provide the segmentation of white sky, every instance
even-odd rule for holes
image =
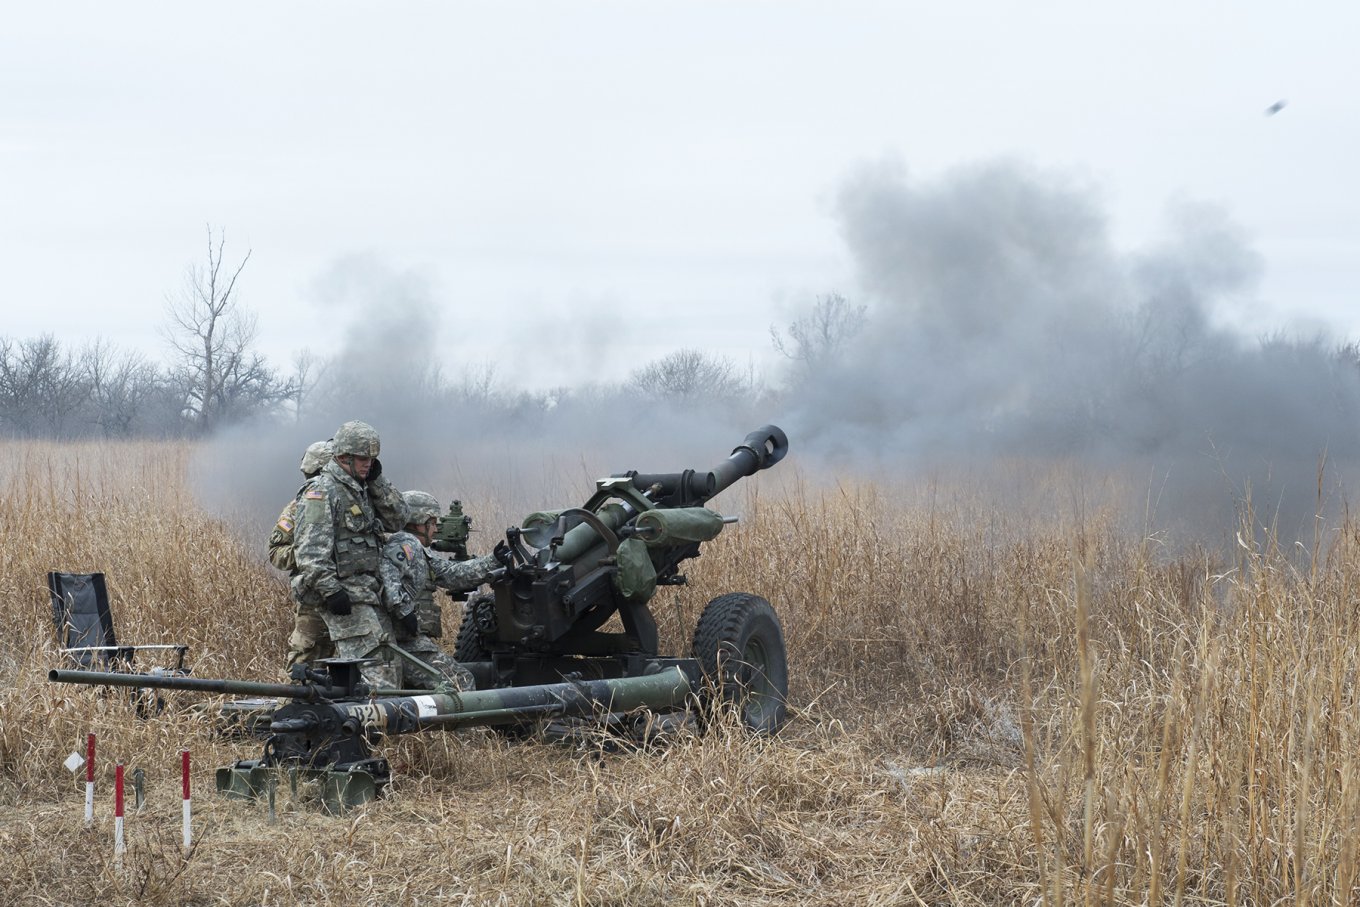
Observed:
[[[834,3],[8,3],[0,32],[0,336],[27,337],[48,331],[76,344],[98,335],[161,358],[165,299],[203,252],[206,224],[226,229],[228,259],[253,251],[240,285],[242,303],[259,315],[261,349],[281,368],[297,348],[336,348],[351,314],[326,310],[318,286],[336,261],[356,254],[425,277],[444,316],[438,348],[454,360],[498,360],[507,379],[533,368],[532,385],[618,377],[655,355],[691,345],[760,365],[770,357],[768,327],[815,294],[836,291],[861,298],[831,208],[838,185],[858,165],[891,157],[926,179],[957,165],[1006,156],[1073,173],[1099,186],[1118,241],[1132,245],[1150,239],[1170,198],[1221,203],[1267,264],[1258,300],[1237,314],[1248,329],[1327,327],[1360,337],[1360,103],[1360,4],[1000,2]],[[582,353],[590,330],[637,345],[602,362]],[[521,327],[547,311],[558,311],[548,331]],[[580,314],[582,328],[563,326],[565,309]],[[1271,118],[1262,110],[1283,97],[1289,106]]]

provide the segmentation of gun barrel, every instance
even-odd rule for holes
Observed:
[[[716,494],[743,478],[774,465],[784,458],[788,450],[788,440],[786,435],[778,426],[766,425],[747,435],[742,444],[735,448],[730,456],[711,471]]]
[[[597,712],[623,712],[641,708],[665,709],[681,704],[693,689],[688,677],[679,667],[674,666],[656,673],[639,677],[586,680],[537,686],[501,688],[464,692],[448,700],[449,710],[437,709],[441,713],[418,718],[419,727],[449,728],[510,723],[530,717],[550,716],[566,717],[588,715]]]
[[[138,688],[172,689],[211,693],[314,700],[319,699],[342,698],[349,693],[344,689],[308,684],[278,684],[258,682],[188,677],[171,675],[135,674],[54,669],[49,671],[48,680],[53,682]]]
[[[773,425],[765,425],[747,435],[742,444],[738,445],[727,459],[707,472],[688,470],[677,473],[637,474],[632,478],[635,487],[644,490],[659,485],[663,499],[675,497],[677,507],[702,504],[739,480],[774,465],[784,458],[788,450],[788,438],[781,428]]]

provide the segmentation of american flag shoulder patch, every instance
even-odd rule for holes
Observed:
[[[409,561],[413,558],[413,551],[411,545],[408,543],[403,543],[401,547],[404,555],[405,559]]]
[[[319,489],[310,489],[305,492],[304,498],[312,500],[320,500],[324,498],[324,493]]]
[[[286,517],[284,517],[278,520],[277,526],[286,532],[290,531],[294,528],[294,524],[292,520]]]

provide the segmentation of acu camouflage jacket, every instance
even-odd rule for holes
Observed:
[[[410,513],[398,491],[382,475],[366,485],[351,477],[338,464],[331,462],[302,488],[298,496],[293,548],[297,571],[292,582],[293,595],[300,601],[318,602],[342,588],[355,603],[380,605],[380,585],[378,574],[384,530],[393,531],[405,525]]]
[[[417,612],[421,635],[439,638],[442,634],[441,610],[434,600],[434,589],[438,587],[454,592],[470,591],[486,582],[499,565],[494,558],[487,556],[464,561],[455,561],[431,555],[416,536],[403,531],[392,534],[383,549],[380,570],[383,606],[394,616],[404,616],[414,608]]]

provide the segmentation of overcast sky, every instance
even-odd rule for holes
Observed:
[[[767,331],[817,294],[835,291],[870,304],[840,234],[834,199],[857,168],[890,160],[922,180],[982,161],[1011,157],[1090,185],[1119,244],[1154,242],[1167,203],[1184,199],[1221,205],[1265,262],[1262,283],[1220,315],[1253,332],[1280,328],[1360,336],[1360,103],[1360,5],[1172,2],[955,3],[99,3],[9,4],[0,27],[0,336],[52,334],[76,344],[99,335],[160,358],[165,301],[203,254],[206,225],[225,230],[228,260],[252,253],[239,285],[241,302],[259,315],[260,348],[281,367],[296,349],[335,350],[355,319],[384,318],[383,281],[414,287],[441,313],[439,344],[451,363],[497,360],[502,377],[528,386],[620,377],[649,358],[688,345],[765,368],[772,355]],[[339,285],[358,272],[369,276],[357,307]],[[610,359],[588,355],[595,334],[610,336]]]

